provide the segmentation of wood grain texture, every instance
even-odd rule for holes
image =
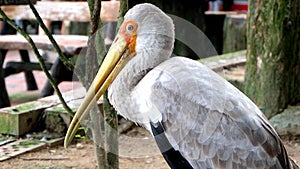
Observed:
[[[65,20],[69,21],[73,21],[90,22],[90,14],[87,2],[49,2],[38,2],[35,6],[40,15],[42,19],[46,19],[54,21],[61,21]],[[35,17],[28,6],[22,5],[11,5],[9,6],[5,6],[1,7],[2,9],[10,18],[19,20],[24,19],[35,19]],[[119,14],[119,1],[106,1],[102,3],[102,7],[100,16],[101,16],[102,21],[116,21]]]

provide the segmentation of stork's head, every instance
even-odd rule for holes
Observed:
[[[174,27],[172,19],[157,7],[151,4],[140,4],[135,6],[127,12],[124,17],[124,21],[120,30],[119,36],[122,31],[124,31],[128,25],[130,29],[132,24],[132,26],[136,26],[137,39],[136,47],[138,51],[144,50],[150,47],[154,48],[159,46],[153,46],[155,42],[166,43],[159,47],[164,47],[168,46],[172,52],[174,41]]]
[[[111,50],[117,50],[119,49],[124,50],[128,50],[130,57],[129,59],[145,51],[155,52],[160,50],[164,50],[165,55],[170,56],[173,48],[174,40],[174,27],[172,19],[163,12],[157,7],[151,4],[140,4],[135,6],[128,11],[124,17],[124,21],[120,28],[118,33],[112,45]],[[125,51],[118,51],[123,52]]]
[[[139,4],[128,11],[124,17],[124,22],[120,27],[119,31],[108,52],[90,88],[87,93],[86,97],[73,118],[65,138],[65,147],[69,144],[75,135],[80,123],[100,97],[127,64],[131,61],[135,60],[140,57],[149,57],[143,60],[148,60],[148,64],[155,65],[170,57],[173,48],[174,38],[174,26],[172,20],[156,6],[149,4]]]

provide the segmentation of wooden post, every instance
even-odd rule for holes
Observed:
[[[223,53],[229,53],[237,51],[246,49],[246,14],[227,14],[224,21],[223,34],[224,34],[223,39],[224,39],[223,46]]]
[[[10,106],[10,103],[8,95],[6,88],[5,82],[4,79],[4,75],[3,68],[2,70],[4,60],[7,50],[0,50],[0,68],[1,66],[0,71],[0,92],[1,90],[0,95],[0,108],[6,107]]]
[[[207,11],[205,16],[206,22],[206,29],[205,33],[216,49],[216,50],[219,55],[222,54],[223,49],[223,31],[224,21],[226,14],[224,13],[209,13]]]
[[[24,72],[27,86],[27,90],[31,91],[34,90],[38,90],[38,87],[33,74],[32,71],[26,71]],[[21,56],[22,61],[26,63],[30,63],[30,60],[29,55],[27,50],[19,50],[19,52]]]

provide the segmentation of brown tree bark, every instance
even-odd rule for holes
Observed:
[[[93,125],[93,137],[95,144],[96,156],[98,167],[100,169],[115,169],[119,168],[119,158],[118,153],[119,149],[118,144],[118,120],[117,113],[109,102],[107,95],[107,91],[103,96],[103,107],[102,105],[103,113],[95,110],[90,114]],[[100,20],[101,0],[88,0],[91,14],[92,12],[91,18],[89,46],[87,53],[87,56],[91,54],[96,54],[98,62],[101,65],[106,53],[103,35],[101,33],[103,32],[97,30],[102,27],[102,21]],[[120,10],[119,23],[123,22],[123,16],[128,9],[128,4],[127,0],[120,0]],[[85,85],[90,87],[90,84]],[[92,65],[93,63],[87,64]]]
[[[247,47],[248,51],[247,56],[247,67],[245,81],[245,93],[260,107],[267,117],[271,117],[284,109],[287,105],[296,103],[300,101],[300,44],[300,1],[290,0],[249,0],[249,5],[247,29]]]
[[[98,63],[101,65],[102,61],[105,56],[105,50],[104,39],[101,31],[96,31],[102,27],[102,22],[100,18],[101,6],[101,0],[88,0],[88,3],[90,10],[91,17],[88,47],[86,56],[91,58],[86,61],[86,65],[94,65],[92,66],[87,66],[86,68],[88,76],[93,76],[88,78],[92,80],[96,72],[98,65],[94,63]],[[106,149],[106,133],[107,131],[105,127],[105,122],[103,117],[104,115],[103,110],[101,113],[100,109],[96,105],[90,113],[91,120],[92,126],[92,133],[94,144],[98,169],[104,169],[109,168],[108,158],[107,154],[109,150]],[[87,81],[87,84],[85,84],[86,89],[90,86],[92,81]],[[94,72],[94,73],[90,73],[90,72]]]

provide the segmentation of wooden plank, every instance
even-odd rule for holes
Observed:
[[[4,77],[6,77],[10,75],[26,71],[38,70],[40,71],[42,70],[39,63],[25,62],[16,62],[11,61],[7,62],[3,70],[4,70]],[[52,64],[46,62],[46,67],[49,71],[51,68]]]
[[[47,108],[44,112],[45,114],[45,121],[46,129],[49,131],[57,133],[61,133],[65,132],[68,126],[69,126],[72,119],[72,116],[65,110],[61,104]],[[69,105],[73,112],[76,112],[78,109],[83,100],[86,93],[86,92],[85,88],[81,87],[83,88],[76,89],[72,91],[67,92],[63,94],[64,98],[66,98]],[[97,101],[98,106],[102,106],[103,101],[101,96],[101,98]],[[52,99],[58,99],[56,98],[58,97],[54,98]]]
[[[1,162],[14,157],[18,155],[23,154],[27,152],[42,148],[42,147],[46,146],[46,142],[42,142],[38,140],[21,139],[16,141],[5,145],[0,147],[0,162]]]
[[[56,40],[62,51],[72,55],[77,54],[79,53],[82,48],[87,46],[88,37],[87,36],[75,35],[53,35],[54,39]],[[27,50],[31,50],[31,47],[27,41],[23,36],[19,35],[1,35],[0,41],[0,45],[1,49],[16,50],[20,50],[22,49]],[[35,43],[38,49],[49,50],[55,51],[53,50],[55,50],[52,44],[46,35],[30,35],[33,40]]]
[[[237,12],[235,11],[207,11],[206,10],[205,15],[226,15],[237,14]]]
[[[56,107],[53,110],[57,111],[58,109],[62,111],[62,114],[68,115],[64,110],[60,103],[59,98],[55,95],[47,97],[38,100],[21,104],[14,106],[0,109],[0,133],[14,135],[18,136],[30,131],[36,124],[38,118],[41,113],[45,111],[45,109],[52,107]],[[83,98],[86,92],[84,88],[81,88],[64,93],[63,92],[63,97],[68,103],[74,111],[79,107],[79,103],[75,101]],[[57,107],[57,105],[61,105]],[[67,116],[70,118],[72,117]]]
[[[66,102],[69,102],[73,100],[83,99],[86,93],[86,91],[84,87],[79,87],[81,88],[71,90],[71,91],[66,92],[62,93],[62,95],[63,97]],[[57,95],[52,95],[50,96],[38,99],[38,101],[49,102],[53,102],[60,103],[59,99],[58,99]],[[52,105],[51,107],[53,107]]]
[[[59,105],[48,108],[44,111],[45,115],[45,126],[47,130],[48,131],[58,133],[65,133],[67,130],[68,126],[69,126],[72,119],[72,116],[65,110],[61,104],[59,104]],[[69,101],[68,104],[74,113],[76,112],[83,100],[83,98],[81,99]]]
[[[63,53],[64,52],[69,54],[70,55],[74,55],[79,53],[80,52],[82,48],[87,47],[88,37],[89,36],[77,35],[53,35],[54,38],[60,47]],[[14,50],[30,50],[32,49],[30,45],[24,37],[20,35],[1,35],[0,38],[0,47],[1,49]],[[39,49],[54,51],[56,51],[49,39],[46,35],[30,35],[30,36],[35,43],[36,47]],[[106,47],[110,47],[111,43],[110,41],[106,39],[105,42]]]
[[[4,161],[9,159],[20,155],[28,152],[33,151],[47,147],[52,147],[58,145],[62,145],[63,143],[64,138],[56,138],[49,140],[45,141],[41,141],[36,139],[28,138],[24,139],[20,139],[1,146],[0,147],[0,162]],[[48,160],[58,160],[61,158],[51,158]],[[41,159],[40,157],[40,160],[47,160],[45,159]],[[36,158],[37,157],[33,157],[32,159]],[[30,160],[30,158],[27,159]]]
[[[15,137],[9,136],[4,135],[0,134],[0,146],[2,146],[15,141],[17,139]]]
[[[214,56],[198,60],[202,63],[207,66],[211,69],[215,71],[219,71],[226,67],[231,67],[236,65],[243,64],[246,62],[246,50],[242,50],[237,52],[229,53],[221,55]]]
[[[29,4],[28,0],[0,0],[0,6],[5,5],[22,5]],[[31,2],[31,3],[35,4],[36,2],[36,0],[30,0]]]
[[[46,19],[54,21],[73,21],[90,22],[90,14],[87,2],[73,2],[41,1],[43,2],[38,2],[35,6],[40,15],[42,19]],[[19,20],[26,19],[36,19],[32,12],[29,6],[11,5],[13,6],[3,6],[2,9],[10,18]],[[102,21],[117,21],[119,13],[119,1],[102,1],[101,15],[100,13]]]
[[[33,127],[35,127],[37,121],[40,115],[46,108],[59,104],[59,102],[57,101],[47,101],[49,102],[38,100],[40,101],[34,101],[22,104],[16,106],[8,107],[0,109],[0,132],[4,134],[7,134],[19,136],[24,134],[32,130]]]

